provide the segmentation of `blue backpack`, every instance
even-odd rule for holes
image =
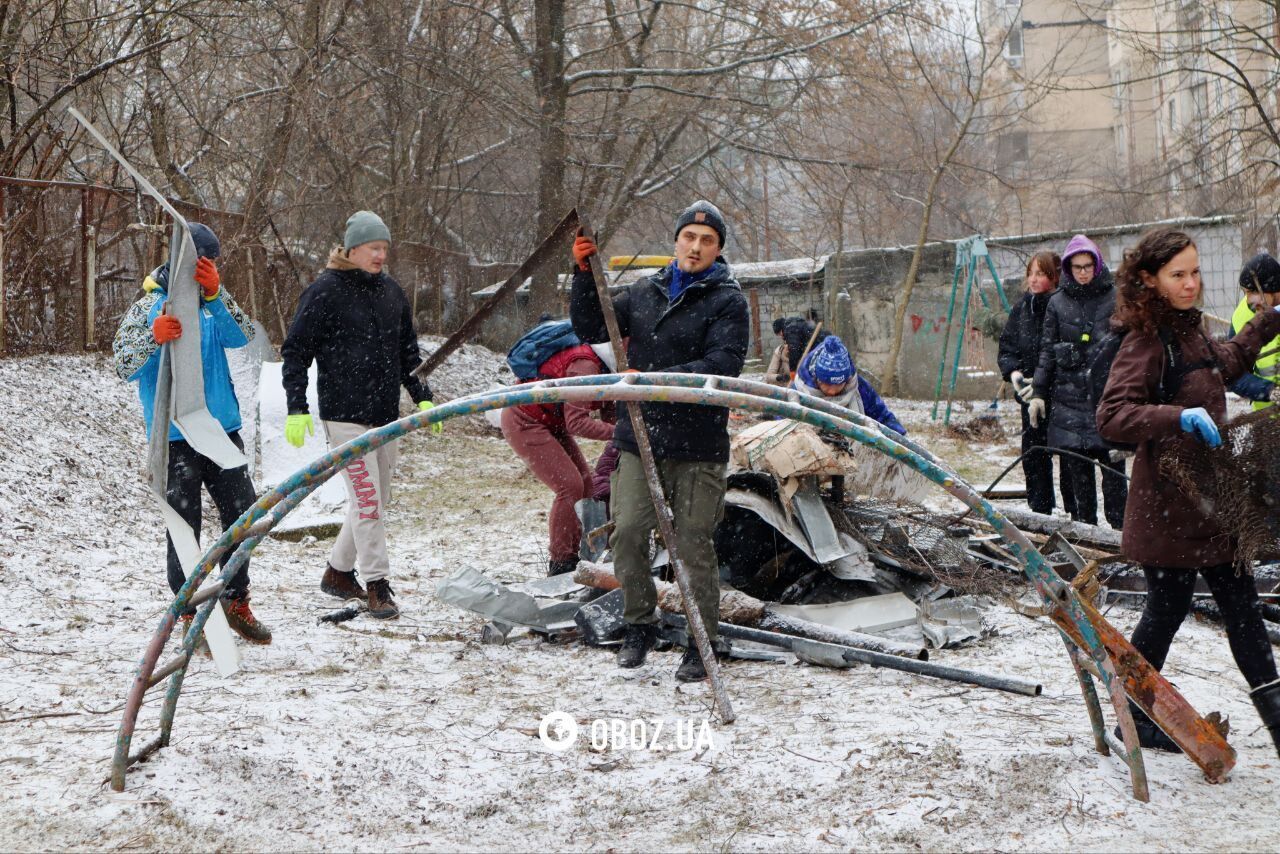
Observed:
[[[580,340],[573,330],[571,322],[567,320],[544,322],[534,327],[522,336],[513,346],[507,354],[507,362],[516,378],[523,382],[538,379],[538,368],[549,358],[564,349],[582,344]]]

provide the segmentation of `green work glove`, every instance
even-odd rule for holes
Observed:
[[[443,422],[436,422],[430,426],[431,432],[435,435],[441,435],[443,431]],[[418,404],[420,411],[427,411],[434,408],[434,403],[430,401],[423,401]]]
[[[300,448],[304,445],[306,436],[315,434],[312,416],[308,413],[290,414],[286,417],[285,436],[288,442],[296,448]]]

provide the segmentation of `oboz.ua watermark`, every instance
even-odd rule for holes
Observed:
[[[592,750],[698,751],[716,748],[713,730],[708,719],[683,719],[671,721],[662,719],[628,719],[607,718],[593,720],[585,728],[585,735]],[[540,740],[550,751],[559,752],[572,748],[584,734],[584,728],[573,716],[563,711],[553,711],[542,717],[538,731]]]

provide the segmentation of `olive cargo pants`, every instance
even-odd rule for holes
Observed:
[[[722,515],[726,484],[726,463],[657,459],[660,478],[674,519],[678,550],[687,570],[697,606],[711,639],[717,636],[719,605],[719,569],[713,541],[714,528]],[[658,524],[640,459],[636,454],[623,451],[612,479],[611,502],[615,528],[610,540],[614,555],[616,574],[624,591],[624,619],[631,624],[654,623],[657,600],[649,553],[650,534]]]

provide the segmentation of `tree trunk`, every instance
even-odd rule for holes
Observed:
[[[564,187],[567,140],[565,121],[567,110],[568,87],[564,77],[565,0],[535,0],[535,19],[534,76],[538,90],[540,119],[537,195],[537,240],[549,235],[567,211]],[[534,317],[546,313],[557,314],[560,308],[560,299],[557,288],[560,265],[552,265],[534,274],[530,296],[530,311]]]
[[[938,187],[943,176],[970,129],[981,99],[982,81],[980,77],[966,114],[951,144],[931,176],[916,242],[910,264],[903,281],[895,310],[894,335],[884,372],[881,392],[887,396],[897,395],[897,364],[900,354],[907,312],[922,259],[932,212],[937,196]],[[982,65],[982,70],[985,75],[986,66]]]

